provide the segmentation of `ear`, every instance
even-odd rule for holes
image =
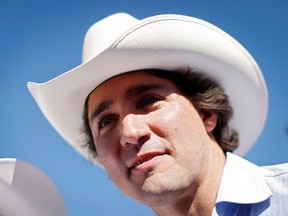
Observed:
[[[200,111],[200,117],[201,117],[205,128],[207,133],[209,133],[213,131],[216,126],[217,122],[217,118],[216,114],[212,111],[207,110],[204,110]]]

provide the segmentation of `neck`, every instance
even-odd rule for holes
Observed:
[[[203,173],[203,177],[198,181],[191,186],[185,193],[178,197],[170,203],[166,205],[157,208],[153,208],[154,212],[159,216],[182,216],[207,215],[211,215],[217,196],[217,194],[221,179],[225,163],[226,158],[223,152],[220,148],[216,142],[211,151],[207,154],[210,154],[209,161],[207,161],[207,169]]]

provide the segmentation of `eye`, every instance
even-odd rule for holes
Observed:
[[[139,103],[137,107],[138,109],[142,109],[148,106],[152,105],[161,100],[163,99],[158,96],[154,95],[146,95],[148,96],[144,96]]]
[[[103,116],[105,117],[101,118],[98,124],[98,130],[99,130],[112,126],[112,124],[116,121],[117,121],[118,118],[114,115],[109,115],[107,116]]]

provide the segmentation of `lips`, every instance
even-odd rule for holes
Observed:
[[[134,165],[133,165],[131,169],[132,169],[145,162],[153,158],[155,156],[149,156],[151,157],[147,157],[143,159],[136,161]]]
[[[140,155],[139,155],[131,161],[130,166],[129,166],[131,170],[144,163],[152,159],[157,156],[160,156],[164,154],[163,152],[151,152],[149,153],[144,154]]]

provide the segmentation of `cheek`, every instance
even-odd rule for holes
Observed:
[[[124,173],[124,168],[120,165],[122,164],[120,159],[117,154],[113,149],[111,150],[106,149],[99,152],[99,157],[100,161],[105,168],[111,180],[119,187],[121,187],[122,184],[120,180],[121,180],[125,179],[123,175]]]
[[[194,107],[190,103],[185,101],[182,103],[174,104],[170,107],[165,109],[162,113],[158,113],[153,116],[153,125],[155,125],[154,132],[157,130],[158,135],[167,139],[174,144],[174,148],[181,144],[181,146],[186,145],[190,146],[194,143],[201,143],[204,135],[205,137],[205,129],[202,121],[198,113]]]
[[[130,185],[126,183],[128,182],[127,177],[127,171],[120,157],[120,150],[118,150],[114,147],[115,148],[109,147],[111,148],[101,146],[99,150],[99,157],[100,161],[105,168],[111,180],[119,189],[125,193],[125,192],[129,190]]]
[[[156,113],[151,117],[153,124],[151,125],[155,125],[155,129],[156,128],[164,134],[167,135],[174,135],[174,136],[178,133],[182,133],[185,129],[186,128],[190,128],[193,122],[193,117],[194,113],[192,114],[191,112],[192,108],[190,107],[187,108],[184,104],[175,103],[170,106],[163,109],[161,113]]]
[[[111,166],[115,166],[115,164],[120,164],[116,162],[119,160],[119,145],[116,144],[116,140],[109,138],[110,139],[100,140],[99,140],[94,143],[97,143],[96,146],[97,151],[100,161],[106,169],[108,172],[108,170]]]

